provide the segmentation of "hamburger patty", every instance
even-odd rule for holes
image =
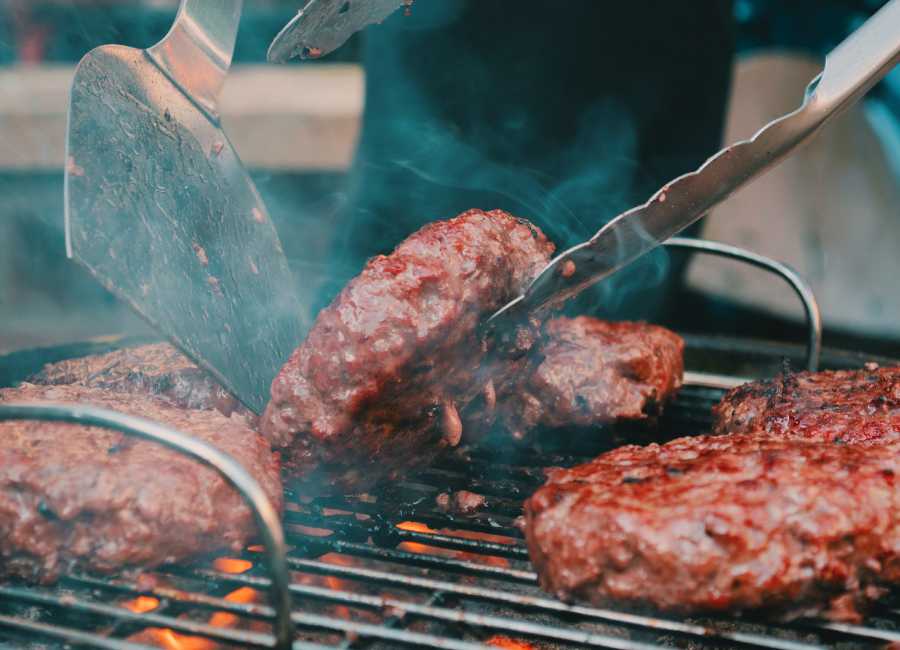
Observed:
[[[673,397],[682,384],[684,342],[679,336],[664,328],[644,323],[612,322],[582,316],[575,318],[556,318],[546,323],[544,336],[535,353],[542,359],[521,381],[514,382],[496,398],[496,412],[503,429],[519,440],[535,429],[556,429],[564,427],[588,428],[617,422],[645,420],[659,414],[664,404]]]
[[[869,443],[895,437],[900,430],[900,367],[878,367],[871,363],[867,368],[856,370],[786,373],[772,379],[750,382],[729,391],[714,408],[714,431],[719,434],[754,431],[758,434],[826,442]]]
[[[628,446],[609,452],[586,464],[552,473],[548,481],[525,503],[525,532],[529,551],[543,587],[563,599],[584,599],[600,605],[611,601],[682,613],[766,608],[782,618],[822,614],[835,619],[859,620],[859,610],[900,577],[900,440],[876,445],[825,445],[746,434],[679,438],[665,445]]]
[[[256,531],[251,512],[237,492],[214,470],[161,445],[107,429],[64,423],[28,421],[0,421],[0,577],[14,577],[37,582],[53,582],[63,571],[82,570],[108,573],[130,568],[147,568],[219,550],[240,550]],[[276,508],[281,509],[282,499],[278,460],[266,441],[237,417],[231,419],[216,412],[179,409],[161,399],[77,386],[39,386],[26,383],[17,388],[0,390],[0,402],[68,402],[98,406],[158,421],[213,445],[239,462],[260,484]]]
[[[215,409],[227,416],[236,411],[250,413],[206,372],[168,343],[158,343],[116,350],[108,353],[65,360],[45,365],[40,372],[29,379],[30,383],[45,385],[64,385],[75,384],[90,388],[103,388],[111,391],[162,396],[177,406],[185,408],[209,410]]]
[[[289,471],[304,480],[308,489],[334,486],[343,491],[359,490],[384,477],[430,462],[444,447],[457,445],[463,431],[459,411],[492,381],[502,383],[525,363],[536,332],[522,327],[511,349],[497,356],[476,333],[482,320],[521,292],[530,280],[547,264],[554,247],[534,225],[501,211],[470,210],[452,219],[430,223],[399,244],[390,255],[376,256],[318,316],[309,334],[272,383],[270,401],[261,419],[261,429],[275,447],[283,450]]]

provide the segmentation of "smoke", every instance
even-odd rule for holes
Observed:
[[[407,149],[409,155],[389,162],[426,183],[444,189],[472,190],[495,194],[522,208],[514,211],[538,224],[557,245],[560,251],[585,241],[613,217],[630,207],[629,199],[633,194],[631,184],[637,165],[635,161],[636,143],[635,130],[627,113],[617,104],[610,103],[588,110],[572,146],[561,153],[561,180],[552,186],[554,179],[544,176],[537,170],[506,165],[493,160],[481,150],[463,141],[452,132],[432,122],[421,124],[415,129],[405,128],[405,133],[415,133]],[[660,251],[588,291],[573,310],[613,313],[620,309],[637,290],[657,287],[668,271],[668,255]],[[473,207],[493,208],[494,204]]]
[[[562,250],[585,240],[618,214],[645,200],[669,178],[692,169],[693,158],[702,161],[710,151],[695,152],[711,138],[691,140],[695,128],[716,131],[716,126],[691,124],[683,133],[665,133],[662,149],[672,158],[683,154],[671,145],[689,142],[682,160],[660,161],[648,141],[652,130],[672,126],[666,107],[646,100],[655,94],[616,68],[625,36],[604,35],[596,50],[605,60],[585,57],[585,43],[598,40],[597,25],[579,25],[579,14],[594,16],[600,11],[593,3],[575,2],[564,15],[546,11],[547,3],[523,2],[512,13],[506,3],[453,2],[416,4],[411,18],[397,14],[365,32],[366,104],[362,134],[350,179],[346,209],[338,216],[326,283],[315,308],[325,305],[372,255],[390,252],[400,241],[427,222],[449,218],[469,208],[502,209],[535,222]],[[668,255],[661,249],[601,283],[573,306],[577,311],[624,317],[655,318],[660,304],[661,284],[671,276]],[[659,52],[628,53],[641,66],[659,65]]]

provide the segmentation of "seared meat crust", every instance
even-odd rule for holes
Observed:
[[[106,429],[63,423],[28,421],[0,421],[0,577],[14,577],[37,582],[52,582],[62,573],[75,569],[109,573],[130,568],[146,568],[222,549],[239,550],[256,532],[250,508],[216,471],[163,446]],[[15,389],[0,390],[0,402],[68,402],[98,406],[158,421],[209,443],[236,459],[260,484],[274,505],[281,509],[282,497],[278,460],[263,437],[247,427],[241,417],[228,418],[216,412],[179,409],[160,399],[76,386],[38,386],[26,383]]]
[[[719,434],[756,431],[760,434],[824,442],[869,443],[896,437],[900,431],[900,367],[879,367],[872,365],[865,369],[832,371],[787,373],[768,380],[750,382],[729,391],[714,408],[714,431]]]
[[[621,447],[579,467],[552,472],[547,483],[525,503],[525,531],[530,554],[543,587],[563,599],[584,599],[600,605],[611,601],[675,612],[765,609],[782,618],[821,614],[837,619],[858,620],[860,609],[900,576],[900,440],[877,445],[824,445],[743,434],[681,438],[664,445]]]
[[[520,440],[535,428],[590,427],[624,421],[644,420],[660,414],[664,404],[673,397],[682,384],[684,342],[679,336],[662,327],[638,322],[609,322],[585,316],[574,318],[556,318],[545,324],[545,335],[536,353],[543,359],[522,381],[513,383],[497,396],[497,409],[502,428]]]
[[[401,243],[390,255],[374,257],[318,317],[309,334],[272,383],[271,400],[261,420],[261,428],[275,447],[283,449],[290,472],[302,478],[310,490],[333,486],[344,491],[359,490],[402,469],[428,463],[444,447],[457,445],[463,429],[458,411],[482,390],[490,376],[500,381],[516,367],[516,362],[487,363],[489,350],[477,336],[476,330],[485,317],[516,296],[549,260],[554,247],[534,225],[501,211],[470,210],[452,219],[428,224]],[[523,330],[515,357],[524,358],[534,336]]]
[[[90,388],[101,388],[117,392],[156,395],[164,397],[175,405],[185,408],[209,410],[215,409],[227,416],[236,411],[246,412],[243,406],[205,371],[198,367],[169,343],[158,343],[116,350],[108,353],[65,360],[45,365],[39,373],[29,379],[30,383],[46,385],[62,385],[75,384]]]

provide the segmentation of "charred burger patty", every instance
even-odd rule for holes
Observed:
[[[256,533],[252,514],[240,496],[216,471],[163,446],[105,429],[72,424],[29,421],[0,421],[0,576],[50,583],[62,573],[75,569],[108,573],[130,568],[146,568],[222,549],[238,550]],[[283,504],[278,460],[265,440],[236,417],[230,419],[216,412],[179,409],[161,399],[75,386],[40,386],[25,384],[17,388],[0,390],[0,402],[68,402],[98,406],[158,421],[213,445],[239,462],[260,484],[277,509]]]
[[[900,580],[900,441],[874,445],[825,445],[744,434],[682,438],[663,445],[621,447],[575,469],[558,470],[525,504],[525,532],[530,554],[543,587],[563,599],[584,599],[596,604],[616,602],[678,612],[767,609],[784,618],[821,614],[842,620],[858,620],[860,608],[881,593],[882,587]]]
[[[501,428],[517,439],[529,438],[528,433],[539,429],[592,428],[618,422],[646,420],[659,414],[666,402],[672,398],[682,384],[684,342],[678,335],[662,327],[638,322],[611,322],[585,316],[574,318],[556,318],[547,322],[542,340],[536,351],[539,361],[532,370],[497,395],[496,410]]]
[[[872,365],[860,370],[785,373],[772,379],[750,382],[728,392],[714,409],[715,433],[755,432],[759,435],[795,438],[832,443],[873,443],[896,436],[900,430],[900,367],[879,367]]]
[[[359,490],[402,469],[429,463],[444,447],[457,445],[463,430],[459,411],[477,394],[514,371],[534,340],[527,330],[517,340],[518,354],[497,363],[487,362],[491,352],[475,332],[484,318],[519,294],[549,260],[554,247],[534,225],[501,211],[470,210],[452,219],[430,223],[399,244],[390,255],[374,257],[327,308],[321,311],[306,339],[292,355],[272,384],[271,399],[261,420],[262,431],[284,454],[287,467],[311,489],[334,486],[343,491]]]
[[[198,367],[167,342],[120,349],[103,354],[70,359],[45,365],[40,372],[29,379],[30,383],[46,385],[65,385],[74,384],[89,388],[100,388],[115,392],[156,395],[164,398],[179,407],[206,410],[215,409],[228,416],[235,411],[247,412],[239,402],[223,388],[205,371]]]

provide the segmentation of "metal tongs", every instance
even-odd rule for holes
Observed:
[[[556,306],[627,265],[696,221],[735,191],[770,169],[818,132],[825,123],[854,103],[900,61],[900,0],[892,0],[827,55],[823,71],[807,87],[803,104],[798,109],[767,124],[750,139],[730,145],[706,161],[699,169],[670,181],[646,202],[617,216],[588,240],[563,252],[548,264],[524,292],[493,315],[488,323],[491,328],[511,324],[535,312]]]
[[[309,0],[302,9],[279,33],[270,45],[268,52],[268,60],[272,62],[283,63],[294,57],[307,59],[325,56],[345,43],[353,34],[371,24],[379,23],[402,6],[410,6],[413,0]]]

